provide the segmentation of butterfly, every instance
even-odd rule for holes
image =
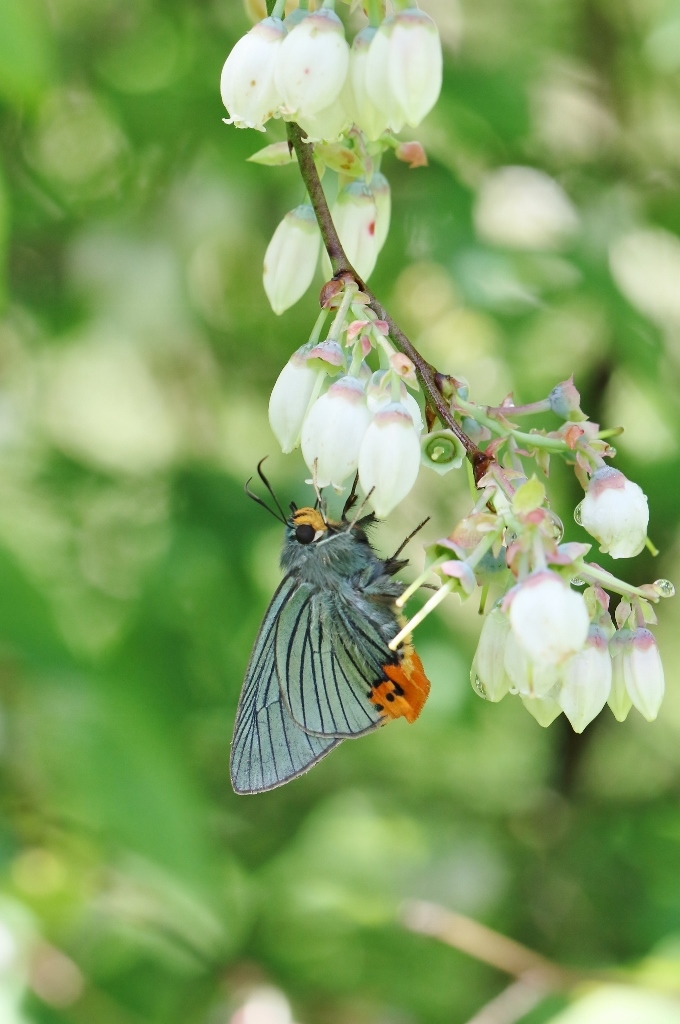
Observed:
[[[236,794],[252,794],[274,789],[303,774],[345,739],[360,737],[401,716],[414,723],[426,700],[431,686],[411,642],[407,639],[393,652],[388,645],[403,625],[395,602],[405,589],[393,576],[408,563],[397,557],[414,534],[410,535],[391,559],[380,559],[369,542],[366,530],[376,521],[372,513],[349,521],[346,516],[354,501],[354,487],[339,522],[328,519],[322,506],[298,508],[291,502],[291,515],[286,517],[259,465],[258,472],[275,501],[286,532],[280,561],[284,576],[267,610],[252,651],[238,705],[231,750],[231,781]],[[248,490],[249,495],[275,515],[264,502]]]

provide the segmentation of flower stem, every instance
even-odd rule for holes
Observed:
[[[446,424],[460,440],[473,467],[476,482],[483,476],[494,459],[478,447],[459,425],[437,384],[437,371],[423,357],[358,275],[347,258],[334,225],[314,160],[313,146],[308,143],[304,134],[295,122],[287,122],[288,146],[297,153],[299,169],[315,212],[324,244],[330,260],[335,278],[348,275],[368,298],[368,304],[380,320],[387,322],[390,337],[399,350],[408,356],[414,364],[427,401],[442,423]]]
[[[580,560],[574,563],[574,568],[575,572],[578,576],[592,579],[600,582],[604,589],[626,596],[640,597],[649,600],[653,600],[650,596],[639,589],[618,579],[610,573],[593,565]]]
[[[325,306],[320,312],[318,316],[308,342],[315,344],[318,342],[323,326],[327,318],[328,310]]]
[[[348,284],[346,288],[340,305],[329,332],[328,340],[338,341],[354,296],[356,293],[356,286]]]
[[[384,12],[382,0],[368,0],[367,5],[366,4],[370,27],[378,28],[383,18]]]

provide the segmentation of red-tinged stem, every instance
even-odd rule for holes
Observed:
[[[428,404],[440,420],[456,435],[463,445],[474,472],[476,483],[480,480],[494,460],[476,445],[462,429],[453,414],[437,383],[438,372],[418,351],[351,265],[341,243],[331,215],[314,159],[313,146],[296,123],[288,122],[287,127],[289,146],[296,153],[301,174],[317,219],[325,247],[331,263],[335,280],[346,276],[351,278],[368,298],[370,307],[380,320],[387,324],[390,338],[399,350],[409,357],[414,365]]]

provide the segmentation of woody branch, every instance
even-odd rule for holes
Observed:
[[[295,122],[287,122],[287,130],[289,145],[296,153],[299,169],[317,219],[323,242],[329,257],[335,280],[348,275],[369,299],[368,305],[378,317],[388,325],[389,335],[394,345],[413,362],[429,407],[444,424],[453,432],[463,445],[474,472],[475,480],[479,481],[488,469],[493,459],[477,446],[462,429],[456,420],[437,383],[438,372],[419,352],[353,268],[343,248],[333,221],[314,160],[313,145],[307,142],[304,133]]]

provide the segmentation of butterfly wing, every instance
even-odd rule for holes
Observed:
[[[385,719],[381,707],[371,702],[377,686],[387,680],[384,666],[396,660],[379,630],[360,609],[336,593],[325,592],[308,584],[302,584],[290,596],[279,617],[276,633],[276,666],[285,704],[295,722],[313,736],[344,738],[360,736],[377,728]]]
[[[238,706],[231,751],[231,781],[236,794],[251,794],[273,789],[304,773],[340,742],[339,738],[310,735],[294,721],[283,701],[276,670],[275,646],[277,622],[296,592],[296,580],[289,576],[282,581],[268,608],[252,652]]]

